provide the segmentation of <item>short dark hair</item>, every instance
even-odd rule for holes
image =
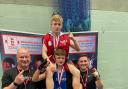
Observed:
[[[85,54],[80,54],[79,58],[83,57],[87,57],[90,61],[90,59],[89,55]]]
[[[54,55],[61,56],[66,56],[67,54],[65,50],[63,49],[58,48],[58,49],[55,50]]]

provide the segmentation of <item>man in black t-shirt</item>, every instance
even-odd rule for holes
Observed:
[[[30,53],[28,48],[19,48],[17,52],[16,59],[17,57],[17,66],[14,68],[10,69],[5,72],[4,73],[2,77],[2,89],[37,89],[35,88],[35,84],[36,83],[32,82],[32,76],[34,72],[35,71],[30,68],[29,67],[31,60],[31,58]]]
[[[98,72],[95,68],[89,69],[90,59],[88,56],[89,55],[83,54],[82,54],[79,59],[78,62],[78,67],[81,73],[80,79],[81,81],[81,83],[83,87],[83,89],[103,89],[103,84],[102,80],[101,80]]]
[[[2,79],[2,89],[7,89],[5,88],[9,87],[9,89],[35,89],[34,82],[31,81],[32,76],[34,71],[30,69],[28,70],[19,72],[17,68],[14,68],[10,69],[4,72]],[[21,80],[19,79],[22,78]],[[16,82],[17,81],[19,82]]]

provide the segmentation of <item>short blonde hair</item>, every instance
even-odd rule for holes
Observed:
[[[63,23],[63,19],[61,15],[57,14],[55,15],[53,15],[51,21],[51,22],[54,21],[60,21],[58,22]]]

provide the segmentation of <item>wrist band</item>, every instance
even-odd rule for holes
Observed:
[[[17,86],[20,85],[15,82],[12,83],[16,86]]]

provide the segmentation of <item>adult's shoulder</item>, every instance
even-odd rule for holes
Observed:
[[[16,68],[12,68],[10,69],[9,69],[5,71],[4,72],[2,78],[2,82],[6,81],[7,80],[11,81],[11,83],[16,76],[17,75],[17,71]]]
[[[15,73],[17,69],[16,67],[12,68],[11,68],[3,72],[6,73]]]

